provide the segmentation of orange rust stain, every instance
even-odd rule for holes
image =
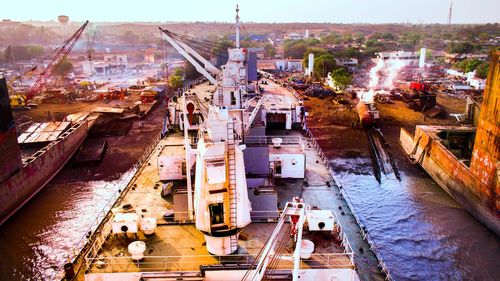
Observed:
[[[500,50],[492,53],[489,73],[482,103],[472,158],[470,168],[471,173],[481,182],[482,187],[480,191],[487,200],[490,208],[494,209],[497,213],[499,212],[500,200],[498,194],[500,182],[498,180],[498,169],[500,158],[500,63]]]

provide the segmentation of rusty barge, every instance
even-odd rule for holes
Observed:
[[[419,163],[437,183],[460,204],[479,220],[498,235],[500,235],[500,119],[499,111],[500,107],[500,50],[496,50],[492,55],[487,83],[477,123],[477,127],[467,126],[417,126],[414,137],[402,127],[400,135],[400,143],[403,149],[414,163]]]
[[[0,161],[0,225],[6,221],[44,187],[65,165],[80,146],[88,134],[88,120],[83,120],[76,122],[63,122],[35,123],[24,133],[18,139],[10,104],[5,78],[0,77],[0,153]]]

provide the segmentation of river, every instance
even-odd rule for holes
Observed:
[[[332,159],[331,164],[336,169],[355,210],[387,266],[394,280],[497,280],[500,275],[500,239],[465,210],[442,189],[418,166],[408,167],[405,158],[398,159],[402,181],[398,181],[394,175],[383,176],[380,185],[371,172],[371,160],[364,158],[351,158],[349,159]]]
[[[124,185],[124,179],[128,178],[133,171],[129,171],[116,180],[112,181],[99,181],[63,183],[51,182],[25,206],[0,227],[0,245],[2,254],[0,260],[0,280],[51,280],[59,267],[65,260],[69,251],[86,233],[89,227],[93,225],[95,219],[114,197],[119,188]],[[62,174],[66,173],[63,169]]]

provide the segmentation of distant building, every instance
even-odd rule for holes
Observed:
[[[257,35],[254,34],[240,38],[247,38],[252,41],[259,42],[268,42],[268,36],[266,35]],[[236,37],[235,35],[230,35],[229,38],[230,40],[235,41]]]
[[[354,58],[350,58],[348,59],[338,59],[336,60],[337,64],[342,66],[346,68],[350,72],[354,72],[357,68],[359,61],[358,63],[358,59]]]
[[[105,54],[104,57],[104,61],[111,64],[118,65],[123,65],[126,69],[128,66],[128,58],[127,54]]]
[[[299,40],[303,38],[301,34],[294,32],[286,34],[285,33],[284,39],[287,40]]]
[[[269,60],[259,60],[257,61],[257,65],[258,69],[274,70],[283,71],[296,72],[300,72],[303,70],[302,65],[302,60],[300,59],[271,59]]]
[[[419,55],[415,52],[400,51],[397,51],[393,52],[381,52],[376,54],[377,58],[381,58],[384,60],[398,59],[401,60],[413,60],[418,61],[419,59]]]
[[[128,67],[128,60],[126,54],[105,54],[103,60],[96,60],[92,62],[92,66],[88,61],[83,62],[82,68],[84,74],[88,75],[93,74],[104,75],[108,75],[118,73],[125,71]]]
[[[447,62],[451,62],[459,60],[468,59],[472,59],[487,60],[488,56],[487,54],[469,54],[471,53],[465,54],[453,54],[447,53],[445,56]]]

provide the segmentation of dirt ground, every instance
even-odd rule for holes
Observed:
[[[64,172],[54,180],[59,183],[59,181],[70,182],[73,180],[81,181],[94,180],[103,180],[108,181],[117,179],[133,165],[137,162],[144,152],[147,146],[161,131],[166,110],[166,106],[160,105],[155,108],[145,119],[133,121],[132,127],[126,135],[122,136],[101,136],[96,138],[104,139],[107,143],[107,149],[101,162],[96,164],[87,164],[83,165],[71,164],[66,167]],[[75,175],[79,176],[75,179]]]
[[[364,129],[360,126],[358,116],[354,105],[356,101],[345,95],[344,99],[351,100],[348,105],[339,104],[334,97],[326,97],[322,98],[312,97],[306,97],[303,102],[308,110],[308,125],[315,135],[321,147],[330,158],[340,157],[345,158],[370,157],[369,144]],[[408,108],[407,104],[401,101],[394,101],[394,104],[385,104],[377,103],[376,106],[380,113],[382,121],[382,131],[392,147],[391,151],[400,153],[398,141],[400,128],[403,127],[413,133],[416,125],[456,125],[456,118],[449,115],[443,119],[424,117],[422,113],[413,110]],[[438,103],[445,108],[447,113],[463,113],[465,110],[465,100],[447,96],[443,94],[438,94],[437,99]]]
[[[100,136],[91,138],[104,139],[107,143],[107,149],[101,162],[90,164],[76,164],[71,160],[56,178],[53,179],[54,183],[60,184],[80,181],[101,180],[109,181],[117,179],[133,165],[143,154],[147,145],[153,138],[159,134],[162,128],[164,115],[165,117],[166,108],[162,103],[155,107],[146,118],[131,120],[132,126],[128,133],[122,136]],[[53,114],[58,114],[62,116],[82,111],[89,111],[93,108],[103,104],[97,103],[76,102],[67,104],[42,104],[38,108],[28,111],[19,111],[15,112],[16,120],[26,120],[26,116],[36,122],[41,122],[48,121],[48,110]]]

